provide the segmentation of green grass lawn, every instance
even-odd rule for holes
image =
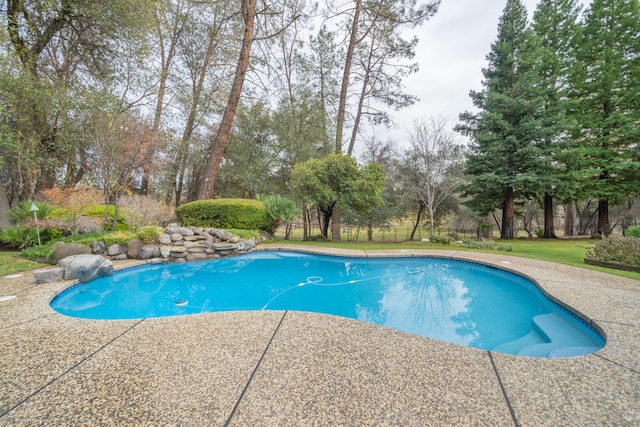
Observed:
[[[0,252],[0,276],[3,276],[15,273],[24,271],[43,267],[43,264],[33,261],[23,258],[25,257],[20,256],[19,252]]]

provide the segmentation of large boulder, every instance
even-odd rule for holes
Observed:
[[[61,246],[52,253],[50,260],[51,264],[55,265],[61,260],[70,256],[82,254],[91,254],[91,249],[89,246],[79,243],[68,243]]]
[[[99,255],[87,254],[80,254],[67,257],[59,261],[57,267],[64,269],[64,280],[71,280],[77,279],[81,283],[86,283],[101,277],[108,276],[113,274],[113,263],[109,260]]]

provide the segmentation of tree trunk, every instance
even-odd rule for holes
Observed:
[[[505,240],[514,239],[515,237],[515,219],[514,196],[513,187],[508,187],[505,191],[502,216],[501,238]]]
[[[359,128],[359,126],[362,116],[362,112],[367,90],[368,84],[370,78],[370,74],[371,58],[373,54],[374,48],[374,43],[371,43],[367,67],[364,78],[362,83],[362,87],[358,103],[357,111],[355,116],[354,125],[352,131],[352,135],[349,144],[347,152],[348,155],[352,155],[355,143]]]
[[[303,240],[307,240],[310,234],[310,214],[306,204],[303,204],[302,210],[303,222]]]
[[[231,89],[224,114],[214,140],[212,144],[210,154],[206,163],[202,178],[199,183],[198,194],[197,198],[201,200],[213,198],[214,192],[214,188],[224,152],[228,141],[236,112],[238,107],[247,70],[249,63],[251,47],[253,40],[254,21],[256,13],[256,0],[241,0],[243,17],[245,25],[241,49]]]
[[[362,9],[362,0],[355,0],[356,6],[354,13],[351,29],[350,39],[346,56],[339,102],[336,130],[336,153],[342,153],[342,147],[343,131],[346,111],[346,103],[349,83],[352,60],[355,48],[358,43],[357,33],[358,31],[360,14]]]
[[[565,210],[564,235],[567,236],[574,236],[574,216],[575,202],[571,201],[566,205]]]
[[[557,238],[556,234],[555,236],[554,221],[553,196],[545,192],[544,201],[544,230],[543,237],[548,239],[553,238]]]
[[[597,224],[596,233],[607,236],[610,234],[609,211],[609,200],[600,200],[598,207],[598,217]]]
[[[410,240],[414,240],[415,233],[420,223],[421,217],[423,212],[425,208],[425,204],[420,203],[420,204],[416,221],[414,224],[413,229],[410,236]]]
[[[334,207],[331,219],[331,236],[332,234],[331,240],[334,242],[341,242],[341,226],[340,209]]]
[[[6,193],[3,185],[0,183],[0,229],[12,226],[12,219],[9,215],[10,208],[10,204]]]

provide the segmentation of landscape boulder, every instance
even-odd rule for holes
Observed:
[[[113,274],[113,263],[109,260],[99,255],[87,254],[80,254],[67,257],[59,261],[57,267],[64,269],[64,280],[71,280],[77,279],[81,283],[86,283],[101,277],[104,277]]]
[[[62,280],[64,276],[64,268],[54,267],[52,268],[48,268],[38,269],[33,271],[33,275],[35,279],[37,284],[46,283],[52,283],[57,282]]]
[[[135,239],[130,240],[127,244],[127,250],[126,254],[127,254],[129,258],[136,259],[141,259],[140,256],[141,251],[145,244],[143,240],[135,238],[137,239]]]
[[[50,260],[51,264],[55,265],[61,260],[70,256],[82,254],[91,254],[91,249],[89,246],[79,243],[68,243],[61,246],[52,253]]]
[[[63,235],[68,236],[74,234],[82,234],[103,233],[106,231],[92,219],[87,217],[79,217],[74,221],[68,224],[63,231]]]

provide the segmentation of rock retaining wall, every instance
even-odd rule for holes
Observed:
[[[222,257],[235,255],[252,249],[259,243],[255,238],[243,239],[226,231],[211,228],[205,229],[193,227],[182,227],[176,224],[172,224],[166,228],[163,234],[153,244],[145,244],[141,239],[133,239],[125,245],[115,244],[107,246],[104,242],[96,241],[92,243],[90,252],[104,257],[111,260],[137,259],[160,263],[169,262],[181,262],[210,259],[217,259]]]

